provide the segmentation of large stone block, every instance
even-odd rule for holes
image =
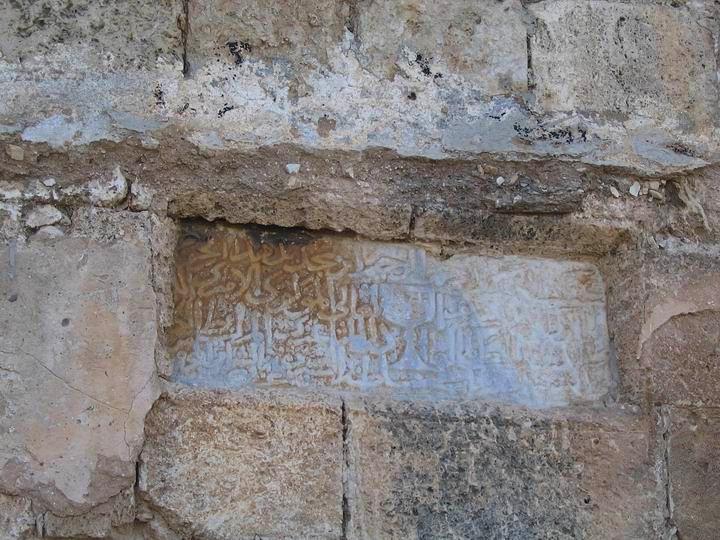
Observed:
[[[716,125],[718,96],[713,36],[710,21],[704,21],[702,15],[686,7],[674,7],[653,2],[643,3],[559,0],[532,4],[529,9],[538,19],[536,31],[530,40],[532,67],[539,103],[548,110],[573,111],[602,114],[608,118],[649,117],[659,123],[664,119],[670,120],[684,131],[706,131]]]
[[[342,525],[342,420],[339,400],[308,398],[286,392],[275,393],[215,394],[204,392],[175,391],[159,400],[148,417],[146,431],[148,439],[141,457],[140,487],[143,495],[174,529],[195,538],[219,539],[292,538],[340,538]]]
[[[527,89],[526,31],[522,18],[523,11],[520,1],[470,3],[453,0],[430,1],[426,0],[372,0],[358,3],[357,14],[357,34],[360,42],[359,57],[365,68],[384,78],[391,78],[400,73],[413,79],[428,80],[435,78],[460,76],[486,95],[503,94]]]
[[[150,251],[147,239],[129,236],[112,244],[85,238],[44,239],[38,236],[23,246],[12,241],[1,248],[0,261],[0,409],[0,492],[33,498],[36,509],[67,516],[82,513],[116,495],[134,483],[136,458],[142,444],[144,417],[156,395],[154,354],[156,342],[155,299],[150,280]]]
[[[678,537],[690,540],[702,540],[716,537],[720,526],[720,453],[720,412],[717,408],[695,409],[672,407],[670,411],[668,454],[669,494],[673,508],[673,520],[678,529]]]
[[[182,0],[162,0],[150,3],[143,0],[75,0],[71,2],[60,0],[20,0],[1,2],[0,9],[0,58],[9,62],[20,62],[26,66],[35,64],[39,67],[60,59],[65,69],[71,70],[78,67],[83,59],[94,62],[98,69],[119,68],[153,68],[158,57],[164,55],[169,59],[173,57],[180,58],[182,54],[182,42],[178,19],[182,13]]]
[[[423,406],[417,404],[365,402],[348,405],[348,453],[347,496],[349,503],[348,538],[519,538],[601,538],[605,539],[660,538],[663,498],[658,499],[654,470],[654,436],[646,420],[625,412],[602,412],[569,418],[536,416],[466,404]]]
[[[587,263],[524,258],[457,255],[444,260],[414,245],[374,243],[342,237],[264,229],[202,228],[190,231],[177,250],[176,318],[170,339],[175,360],[174,379],[187,384],[231,389],[254,384],[288,384],[298,386],[336,386],[368,392],[395,392],[415,397],[470,396],[521,403],[541,407],[601,399],[611,388],[603,283],[595,267]]]

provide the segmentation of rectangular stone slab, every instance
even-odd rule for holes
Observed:
[[[176,320],[170,336],[175,381],[202,387],[235,388],[257,384],[278,384],[308,387],[337,387],[369,393],[388,392],[416,397],[457,396],[490,399],[541,407],[597,400],[607,394],[611,383],[603,284],[597,269],[589,263],[510,257],[459,255],[444,260],[417,246],[362,241],[346,237],[262,229],[208,228],[189,233],[177,249]]]

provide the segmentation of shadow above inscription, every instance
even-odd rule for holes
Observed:
[[[170,336],[174,380],[197,387],[234,388],[256,384],[282,384],[298,386],[351,388],[364,392],[391,392],[425,396],[479,398],[539,407],[558,406],[601,399],[610,388],[604,290],[600,275],[592,264],[516,257],[455,256],[441,261],[415,245],[372,242],[297,232],[281,233],[273,229],[208,227],[199,235],[186,236],[176,251],[175,319]]]

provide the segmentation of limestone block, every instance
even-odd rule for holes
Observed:
[[[368,392],[397,392],[415,397],[452,396],[479,397],[542,407],[601,399],[611,387],[603,283],[595,267],[587,263],[524,258],[456,255],[446,261],[412,245],[365,242],[346,238],[258,228],[191,230],[177,250],[176,319],[170,334],[171,352],[175,359],[174,380],[201,387],[234,388],[257,384],[287,384],[304,387],[330,386]]]
[[[292,2],[266,2],[262,0],[214,0],[203,2],[191,2],[189,6],[191,23],[188,44],[188,53],[193,68],[205,61],[218,61],[240,66],[248,59],[280,60],[285,63],[288,59],[305,62],[309,65],[327,61],[328,49],[339,46],[344,33],[344,24],[348,11],[347,3],[330,0],[303,0]]]
[[[173,528],[189,537],[235,540],[261,538],[340,538],[342,522],[342,423],[339,401],[305,397],[287,392],[271,393],[216,394],[199,391],[176,391],[159,399],[148,417],[146,427],[147,441],[141,457],[140,486],[142,494]]]
[[[690,409],[671,407],[670,412],[670,435],[668,450],[668,468],[670,484],[670,495],[673,507],[673,520],[678,529],[678,537],[691,540],[698,540],[716,537],[720,524],[720,516],[717,511],[720,506],[720,414],[717,408]]]
[[[76,0],[69,2],[62,0],[21,0],[0,3],[0,58],[7,61],[35,64],[39,67],[59,59],[67,69],[77,69],[82,62],[93,62],[104,69],[111,67],[122,68],[153,68],[159,55],[180,57],[182,50],[178,17],[182,12],[181,0],[160,0],[156,3],[142,0]]]
[[[155,300],[150,281],[150,250],[146,238],[130,236],[111,244],[85,238],[34,239],[23,246],[11,240],[0,253],[0,408],[0,491],[33,499],[36,510],[68,516],[84,513],[95,505],[106,502],[134,483],[135,460],[143,442],[143,420],[156,395],[154,354],[156,342]]]
[[[600,538],[609,539],[661,537],[654,530],[663,523],[655,489],[651,431],[640,417],[620,411],[566,418],[536,416],[473,405],[423,405],[398,402],[368,402],[348,405],[348,485],[349,515],[348,538],[473,538],[494,539],[517,538]]]
[[[359,57],[365,68],[382,77],[392,79],[397,73],[412,79],[427,80],[456,76],[462,77],[487,96],[527,90],[526,30],[522,20],[522,7],[520,1],[470,3],[453,0],[432,1],[428,0],[372,0],[359,3],[357,25],[360,44]]]
[[[536,31],[530,40],[533,73],[539,103],[547,110],[576,111],[602,114],[608,118],[649,117],[659,120],[668,119],[684,131],[707,130],[716,124],[715,109],[717,105],[716,68],[711,24],[689,8],[651,3],[558,0],[533,4],[528,8],[538,19]]]

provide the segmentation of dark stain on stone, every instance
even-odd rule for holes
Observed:
[[[164,92],[161,85],[157,84],[153,92],[156,101],[156,105],[160,106],[164,106],[165,104],[164,96]]]
[[[425,58],[421,53],[417,53],[414,62],[419,66],[420,70],[424,75],[428,76],[432,75],[432,73],[429,64],[429,59]]]
[[[542,126],[533,127],[523,126],[516,123],[512,126],[516,133],[523,139],[527,141],[548,141],[558,143],[564,143],[568,144],[576,142],[587,142],[587,131],[584,127],[548,129]]]
[[[298,228],[288,228],[272,226],[260,226],[251,225],[242,227],[249,240],[256,246],[263,245],[277,246],[281,245],[286,246],[301,246],[310,244],[314,241],[314,237],[304,229]]]
[[[667,145],[667,148],[676,153],[679,154],[691,157],[696,157],[695,154],[691,148],[681,142],[674,142]]]
[[[242,65],[245,60],[245,55],[252,52],[252,48],[250,44],[246,42],[240,41],[230,41],[226,43],[226,45],[230,53],[233,56],[235,65]]]
[[[17,301],[18,297],[18,295],[17,293],[13,293],[8,297],[8,301],[12,303]]]
[[[336,128],[336,122],[335,120],[325,115],[318,120],[317,125],[317,131],[320,136],[321,137],[325,138],[329,136],[330,132]]]
[[[219,110],[217,114],[218,118],[222,118],[226,113],[236,108],[234,105],[228,105],[226,102],[223,107]]]
[[[417,94],[413,91],[414,92],[410,92],[407,97],[411,100],[414,101],[417,99]]]
[[[65,327],[69,326],[70,322],[70,319],[68,318],[63,318],[61,322],[61,324],[64,328]]]

